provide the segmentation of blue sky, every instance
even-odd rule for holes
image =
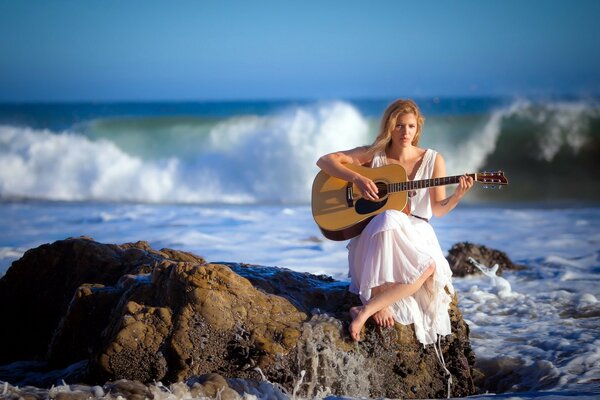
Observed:
[[[207,100],[321,98],[373,98],[407,96],[552,95],[599,95],[600,88],[600,1],[512,1],[259,1],[59,1],[0,0],[0,101]]]

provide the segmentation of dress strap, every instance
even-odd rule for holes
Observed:
[[[384,151],[383,151],[374,155],[370,166],[373,168],[380,167],[386,165],[387,165],[387,157]]]

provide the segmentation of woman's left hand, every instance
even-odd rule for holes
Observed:
[[[474,183],[474,181],[472,177],[466,174],[459,178],[459,183],[454,193],[458,200],[460,200],[468,190],[470,190]]]

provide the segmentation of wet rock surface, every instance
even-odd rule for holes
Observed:
[[[151,382],[179,385],[200,395],[234,398],[250,382],[268,381],[279,385],[290,394],[312,397],[330,394],[352,396],[419,398],[447,397],[448,378],[433,346],[423,346],[417,341],[412,326],[397,325],[384,329],[367,322],[361,343],[351,342],[347,334],[350,307],[359,304],[358,297],[348,292],[347,284],[324,276],[316,276],[284,269],[243,264],[212,264],[195,255],[170,249],[154,250],[145,241],[120,245],[101,244],[86,237],[59,241],[30,250],[0,278],[0,313],[14,320],[28,320],[10,330],[0,330],[0,364],[18,363],[22,360],[38,360],[35,365],[45,365],[47,370],[67,370],[62,376],[54,375],[69,382],[103,386],[104,393],[122,393],[123,397],[147,396]],[[452,375],[451,394],[456,397],[474,394],[474,355],[470,347],[468,326],[464,322],[455,297],[450,310],[453,333],[440,341],[440,346],[446,367]],[[0,381],[39,385],[52,385],[24,367],[18,378],[10,366],[0,369]],[[68,370],[69,365],[77,365],[77,373]]]
[[[470,257],[491,269],[497,263],[498,267],[497,275],[501,275],[506,270],[519,270],[525,267],[513,263],[504,252],[486,247],[482,245],[466,242],[460,242],[453,245],[446,257],[454,276],[461,277],[472,274],[481,274],[482,272],[469,261]]]

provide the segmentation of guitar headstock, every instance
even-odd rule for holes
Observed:
[[[497,187],[499,188],[504,185],[508,185],[508,180],[505,175],[503,171],[497,171],[487,172],[483,171],[485,172],[476,173],[474,179],[478,182],[484,184],[484,187],[493,187],[491,188]]]

